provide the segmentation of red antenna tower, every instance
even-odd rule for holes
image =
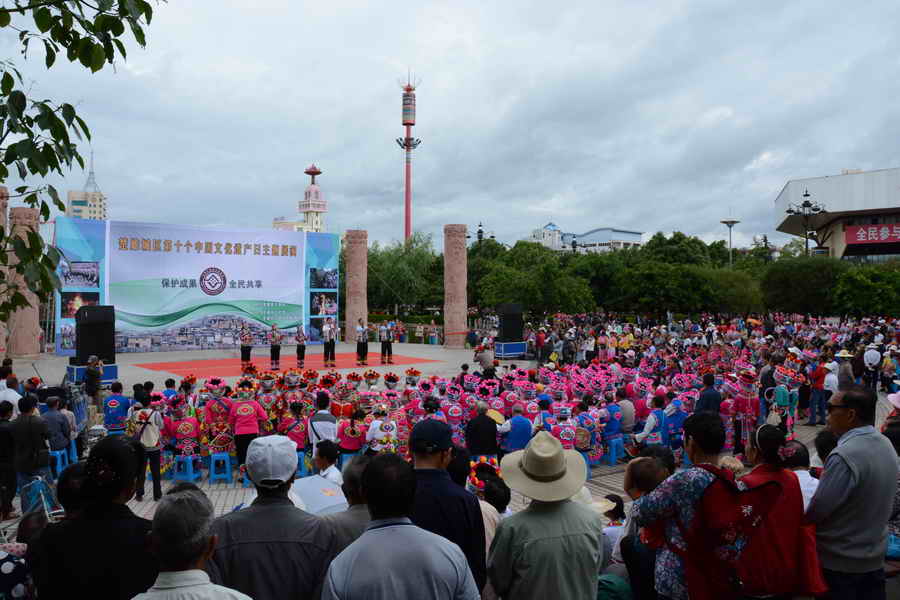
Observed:
[[[419,146],[422,140],[412,137],[412,128],[415,124],[416,97],[414,92],[420,81],[413,82],[409,73],[406,83],[400,83],[403,90],[402,99],[402,124],[405,128],[405,137],[396,139],[397,144],[405,151],[405,211],[404,240],[408,240],[411,236],[412,230],[411,210],[412,192],[412,151]]]

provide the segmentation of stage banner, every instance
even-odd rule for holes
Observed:
[[[339,322],[338,306],[340,241],[337,235],[331,234],[309,232],[306,238],[306,253],[307,275],[306,286],[309,291],[309,297],[306,326],[306,332],[310,344],[322,344],[322,326],[327,318],[333,318],[335,323]]]
[[[75,354],[75,325],[74,316],[80,306],[107,303],[104,284],[106,273],[106,223],[102,221],[79,219],[60,216],[55,218],[54,239],[53,243],[63,255],[57,270],[62,288],[55,294],[55,349],[57,354],[71,356]]]
[[[107,235],[107,280],[108,302],[116,307],[116,352],[219,348],[237,348],[241,322],[250,324],[255,346],[267,344],[267,333],[272,324],[289,331],[306,322],[307,280],[305,233],[271,230],[214,229],[189,226],[110,221]]]

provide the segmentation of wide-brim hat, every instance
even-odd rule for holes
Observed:
[[[871,343],[866,346],[867,349],[878,349],[878,345],[873,343]]]
[[[900,392],[896,392],[898,393],[888,394],[887,399],[894,408],[900,409]]]
[[[586,472],[581,454],[574,450],[565,450],[557,439],[545,431],[540,431],[531,441],[525,449],[508,454],[501,460],[501,468],[504,475],[504,480],[510,488],[534,500],[549,502],[565,500],[572,497],[586,482]]]
[[[852,358],[854,355],[845,349],[842,349],[840,352],[835,355],[836,357],[843,358]]]

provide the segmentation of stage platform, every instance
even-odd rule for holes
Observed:
[[[128,391],[133,384],[149,380],[156,384],[157,389],[161,389],[164,379],[171,377],[177,379],[191,373],[201,379],[217,376],[222,377],[231,385],[241,374],[239,349],[227,349],[117,354],[118,379]],[[460,364],[472,362],[473,354],[471,350],[457,349],[446,349],[439,345],[394,343],[394,365],[380,365],[380,343],[370,343],[369,367],[356,367],[355,344],[339,343],[336,348],[337,370],[345,373],[353,370],[360,371],[371,368],[382,374],[391,371],[401,376],[408,367],[415,367],[426,376],[435,375],[445,377],[458,375]],[[68,364],[68,357],[44,354],[35,360],[14,360],[14,372],[21,379],[39,374],[47,384],[57,384],[63,380]],[[323,371],[323,345],[307,346],[305,367]],[[269,369],[269,347],[258,347],[253,350],[252,361],[262,372]],[[294,346],[282,346],[281,370],[296,368],[296,352]]]

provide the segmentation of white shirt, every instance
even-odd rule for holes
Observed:
[[[837,375],[833,371],[829,371],[826,375],[824,379],[824,389],[836,393],[838,389],[839,384]]]
[[[321,476],[336,485],[340,486],[343,484],[343,480],[342,475],[340,471],[335,465],[331,465],[325,470],[319,473]]]
[[[199,570],[188,570],[173,572],[160,572],[153,586],[146,592],[135,596],[133,600],[251,600],[249,596],[229,588],[211,583],[209,577],[205,571]]]
[[[864,354],[863,358],[865,364],[868,369],[876,369],[879,365],[881,361],[881,353],[874,349],[868,349]]]
[[[642,442],[646,437],[652,433],[657,424],[657,420],[655,415],[651,412],[647,419],[643,432],[634,435],[637,442]]]
[[[0,402],[5,401],[10,401],[13,406],[13,413],[12,418],[19,416],[18,400],[22,397],[16,390],[5,387],[0,391]]]
[[[798,470],[793,472],[797,475],[799,481],[803,500],[804,512],[807,509],[815,493],[820,480],[813,478],[807,470]]]

